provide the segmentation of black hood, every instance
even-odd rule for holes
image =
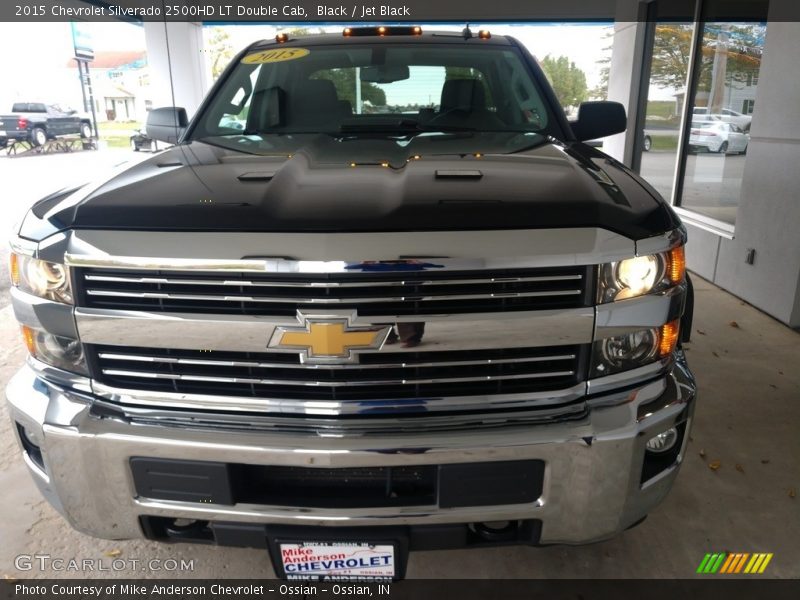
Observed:
[[[321,232],[517,229],[532,228],[601,227],[638,240],[678,227],[679,223],[673,212],[623,166],[599,152],[578,143],[570,146],[534,134],[462,133],[442,135],[423,135],[403,140],[374,137],[337,138],[325,135],[289,136],[268,154],[246,154],[233,148],[247,149],[257,143],[244,137],[217,139],[178,146],[127,168],[105,182],[47,198],[36,204],[23,223],[21,235],[36,240],[59,230],[74,228],[210,231]]]

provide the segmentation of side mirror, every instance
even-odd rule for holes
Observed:
[[[177,107],[165,107],[154,109],[149,111],[146,123],[146,132],[148,137],[171,144],[176,144],[182,136],[188,125],[188,117],[185,109]]]
[[[579,141],[586,141],[601,138],[623,132],[627,126],[627,120],[625,110],[621,103],[610,101],[593,101],[581,103],[579,107],[577,120],[571,123],[572,129],[575,136]]]

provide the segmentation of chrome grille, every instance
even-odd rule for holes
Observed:
[[[178,394],[254,398],[250,406],[269,411],[309,414],[361,414],[395,412],[459,411],[468,409],[487,396],[493,396],[496,404],[506,407],[518,407],[539,404],[550,406],[567,403],[575,398],[545,393],[570,388],[582,380],[584,345],[468,351],[386,352],[363,354],[359,364],[313,365],[301,363],[297,354],[178,350],[87,345],[86,349],[96,381],[114,388]]]
[[[218,273],[154,270],[77,269],[79,305],[84,307],[165,312],[294,316],[297,310],[327,308],[355,309],[361,316],[454,314],[565,308],[572,308],[591,305],[590,267],[578,267],[468,271],[308,274],[232,272]]]

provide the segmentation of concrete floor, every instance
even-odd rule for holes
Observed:
[[[408,578],[691,578],[706,551],[774,552],[765,577],[799,578],[800,501],[795,497],[800,485],[800,335],[696,276],[696,290],[695,330],[688,351],[689,362],[698,380],[700,392],[688,455],[672,493],[643,524],[610,541],[589,546],[421,552],[410,555]],[[103,559],[108,566],[113,556],[124,559],[194,559],[193,570],[179,573],[185,577],[220,578],[272,577],[268,556],[263,551],[192,545],[164,545],[142,541],[112,542],[90,538],[74,531],[39,496],[19,456],[4,404],[0,408],[0,539],[0,577],[78,577],[92,574],[46,570],[19,571],[15,567],[15,556],[47,553],[50,557]],[[0,387],[23,362],[24,354],[10,307],[0,308]],[[140,568],[94,574],[100,577],[160,577],[176,575],[165,571],[144,571]],[[716,471],[708,465],[719,460]]]

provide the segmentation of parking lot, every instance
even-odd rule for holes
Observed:
[[[774,552],[767,574],[773,577],[800,577],[796,551],[800,527],[797,492],[800,487],[800,441],[796,425],[800,420],[800,347],[797,333],[696,276],[695,330],[687,354],[699,384],[699,398],[691,440],[681,475],[669,496],[641,525],[610,541],[582,547],[520,547],[415,553],[410,558],[408,578],[549,578],[568,577],[607,578],[648,577],[691,578],[706,552]],[[0,487],[5,491],[4,519],[0,520],[0,561],[6,577],[112,577],[168,577],[177,574],[167,569],[167,559],[193,561],[180,576],[214,578],[270,577],[273,573],[264,551],[192,545],[167,546],[144,541],[109,541],[93,539],[71,529],[55,511],[41,499],[22,463],[3,403],[0,418]],[[53,189],[55,182],[100,176],[102,171],[127,160],[140,160],[132,151],[105,151],[0,159],[4,235],[32,201]],[[8,273],[3,269],[0,285],[0,388],[23,363],[25,354],[8,301]],[[39,569],[38,563],[29,571],[15,569],[18,556],[40,554],[58,558],[139,560],[118,571],[87,573]],[[3,263],[8,247],[2,243]],[[657,153],[646,158],[658,160]]]

